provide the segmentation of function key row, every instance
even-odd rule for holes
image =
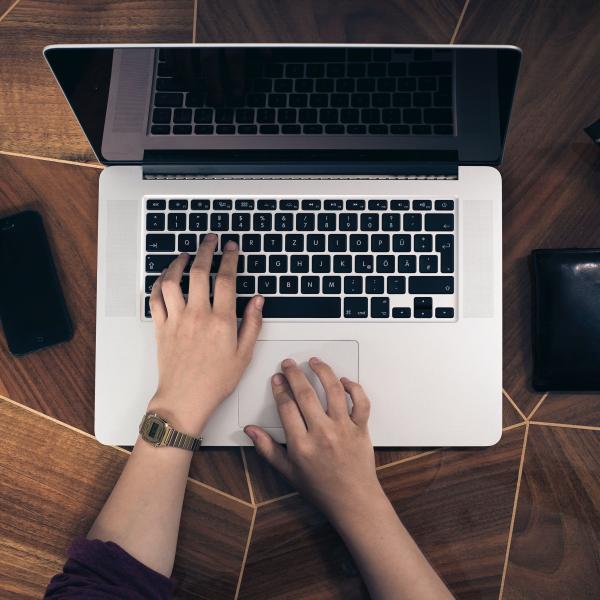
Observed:
[[[278,204],[276,199],[260,199],[256,201],[252,199],[212,199],[212,210],[243,210],[255,210],[255,205],[258,210],[270,211],[277,210],[297,210],[318,211],[322,209],[336,211],[346,210],[359,211],[367,209],[371,211],[408,211],[411,207],[415,211],[450,211],[454,210],[454,200],[449,199],[431,200],[427,199],[419,200],[407,200],[393,199],[389,201],[385,199],[347,199],[344,205],[344,200],[332,199],[327,199],[323,201],[319,199],[281,199]],[[190,201],[186,199],[169,199],[168,204],[169,211],[187,211],[190,207],[192,211],[211,211],[211,201],[207,199],[194,199]],[[167,199],[147,199],[146,210],[166,210],[167,206]]]

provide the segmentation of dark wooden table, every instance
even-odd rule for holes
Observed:
[[[588,394],[539,394],[530,387],[530,289],[527,258],[533,247],[600,247],[600,151],[582,134],[582,128],[600,116],[600,8],[598,1],[390,0],[169,0],[19,0],[0,0],[0,216],[31,207],[43,213],[76,331],[72,342],[25,358],[13,359],[0,336],[0,419],[3,435],[0,451],[0,585],[3,598],[38,598],[51,574],[60,568],[69,539],[84,534],[111,488],[128,453],[100,445],[92,438],[93,412],[97,190],[100,169],[42,59],[41,49],[49,43],[238,41],[289,42],[501,43],[523,47],[524,61],[502,170],[504,190],[504,436],[495,447],[479,450],[378,449],[377,458],[380,479],[398,513],[456,596],[468,598],[596,598],[600,587],[600,396]],[[259,460],[253,450],[207,449],[195,458],[188,489],[175,573],[180,598],[362,598],[368,596],[346,550],[325,519]]]

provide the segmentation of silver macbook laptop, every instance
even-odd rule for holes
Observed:
[[[371,435],[377,446],[486,446],[500,439],[502,423],[502,291],[501,178],[495,167],[501,160],[520,60],[518,48],[497,46],[213,45],[52,46],[45,49],[46,58],[104,169],[100,178],[98,248],[95,434],[102,443],[128,445],[136,440],[138,423],[157,382],[154,335],[147,299],[155,278],[182,250],[193,254],[207,231],[220,235],[219,251],[231,237],[240,243],[237,313],[255,292],[265,295],[264,324],[252,363],[236,390],[217,410],[203,434],[206,445],[250,445],[242,429],[248,423],[263,425],[281,442],[285,439],[270,392],[269,378],[287,356],[302,363],[315,354],[330,363],[338,373],[360,381],[372,400]]]

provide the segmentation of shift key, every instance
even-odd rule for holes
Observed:
[[[450,294],[454,293],[454,277],[434,276],[414,276],[409,278],[409,293],[414,294]]]

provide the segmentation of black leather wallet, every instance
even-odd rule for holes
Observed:
[[[600,390],[600,250],[562,249],[558,250],[536,250],[532,252],[533,272],[533,387],[541,391],[555,390],[592,391]]]

